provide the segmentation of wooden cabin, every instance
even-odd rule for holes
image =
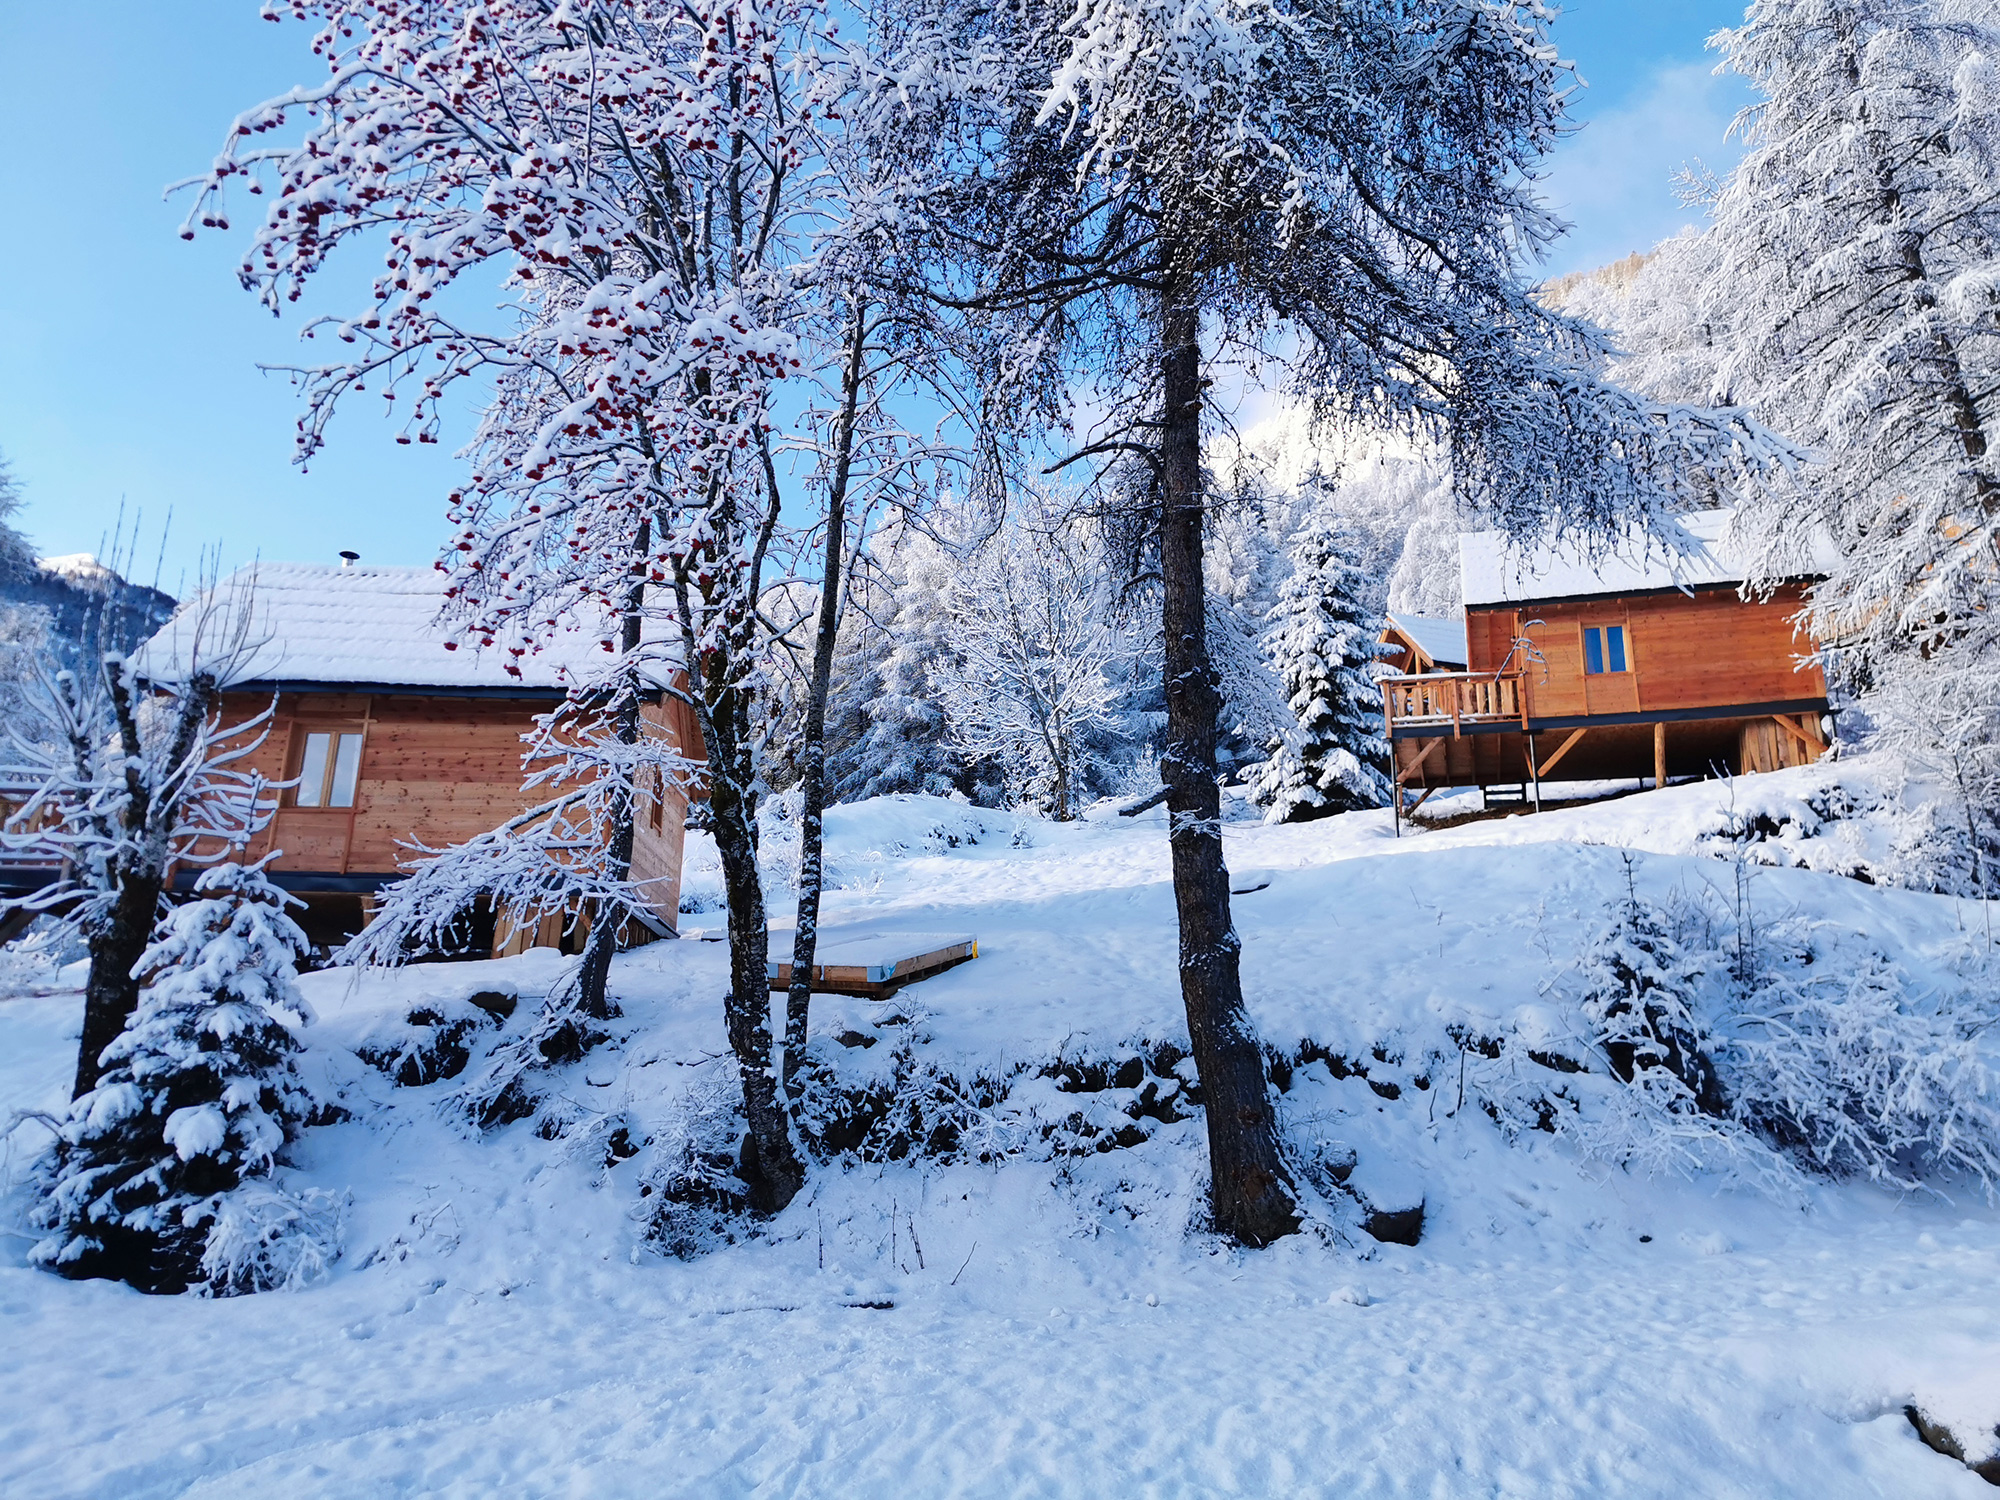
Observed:
[[[247,765],[284,787],[274,816],[243,857],[280,851],[270,868],[273,880],[306,902],[300,921],[316,944],[332,946],[361,929],[381,888],[397,879],[415,844],[440,849],[489,830],[550,797],[547,789],[523,792],[521,754],[534,717],[559,703],[572,674],[603,648],[601,629],[581,629],[538,652],[464,646],[440,620],[442,576],[430,568],[262,563],[225,580],[215,592],[226,620],[203,625],[211,641],[227,635],[235,613],[248,612],[251,648],[225,681],[223,722],[236,724],[272,708],[268,735]],[[651,936],[673,936],[676,930],[686,805],[683,791],[659,786],[640,808],[632,872],[647,890]],[[462,953],[502,955],[534,946],[576,947],[587,924],[550,919],[529,930],[497,912],[468,912]],[[202,605],[186,607],[141,649],[141,674],[163,678],[183,660]],[[660,693],[643,711],[695,759],[702,743],[691,712],[680,700]]]
[[[1582,542],[1522,548],[1497,531],[1463,535],[1460,546],[1466,660],[1462,669],[1404,671],[1383,681],[1386,726],[1392,746],[1399,812],[1409,792],[1420,802],[1437,788],[1471,786],[1539,801],[1541,782],[1738,774],[1807,763],[1828,749],[1828,694],[1813,642],[1795,625],[1810,579],[1792,579],[1764,595],[1746,592],[1743,560],[1728,531],[1733,512],[1718,510],[1682,516],[1667,541],[1634,531],[1595,552]],[[1383,638],[1416,639],[1392,625]]]

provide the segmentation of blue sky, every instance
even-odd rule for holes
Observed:
[[[303,26],[259,21],[257,0],[96,0],[87,4],[0,3],[0,319],[0,448],[27,493],[22,525],[43,554],[101,550],[120,513],[142,517],[138,576],[150,578],[170,511],[161,584],[176,593],[195,575],[203,549],[219,549],[225,568],[253,557],[327,561],[349,546],[373,561],[420,563],[434,556],[455,465],[447,450],[396,446],[389,424],[357,410],[337,422],[330,447],[303,475],[290,463],[295,400],[286,379],[257,369],[295,356],[298,318],[272,319],[234,281],[244,228],[183,243],[175,233],[184,208],[160,199],[164,185],[202,170],[235,113],[316,73]],[[1555,37],[1588,84],[1574,110],[1585,125],[1552,160],[1547,195],[1576,229],[1551,258],[1551,272],[1593,266],[1651,244],[1688,221],[1668,186],[1672,170],[1695,157],[1720,170],[1733,159],[1722,132],[1745,96],[1735,81],[1713,79],[1704,38],[1741,17],[1742,0],[1570,0]],[[367,270],[359,266],[343,289],[350,301]]]

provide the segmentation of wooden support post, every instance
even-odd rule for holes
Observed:
[[[1654,760],[1656,789],[1663,789],[1666,784],[1666,723],[1662,721],[1654,725]]]
[[[1401,772],[1397,779],[1401,782],[1405,782],[1419,770],[1434,752],[1445,744],[1445,740],[1440,737],[1426,742],[1422,750],[1411,764]]]
[[[1575,730],[1537,770],[1537,778],[1547,775],[1554,767],[1584,736],[1589,731],[1587,726]]]
[[[1537,763],[1535,737],[1532,732],[1526,736],[1527,767],[1533,791],[1534,809],[1538,813],[1542,810],[1541,799],[1540,778]]]
[[[1393,779],[1393,800],[1395,835],[1400,838],[1400,827],[1404,811],[1403,802],[1403,792],[1407,781],[1421,769],[1425,762],[1446,741],[1440,737],[1428,741],[1410,765],[1397,772]]]
[[[1804,747],[1810,759],[1816,760],[1821,748],[1817,741],[1817,736],[1810,734],[1799,723],[1794,723],[1790,716],[1781,714],[1772,716],[1775,723]],[[1806,716],[1802,715],[1800,720],[1804,720]]]

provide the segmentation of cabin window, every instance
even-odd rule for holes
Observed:
[[[666,783],[664,770],[656,768],[654,774],[649,815],[650,826],[656,834],[664,832],[664,809],[666,793]]]
[[[296,805],[302,807],[350,808],[354,805],[363,737],[361,732],[312,732],[307,734],[295,797]]]
[[[1596,627],[1586,627],[1584,631],[1585,670],[1590,676],[1628,671],[1624,627],[1617,625]]]

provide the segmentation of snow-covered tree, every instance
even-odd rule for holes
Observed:
[[[1632,860],[1627,855],[1625,872],[1627,891],[1582,955],[1583,1013],[1614,1075],[1670,1111],[1693,1111],[1719,1116],[1727,1106],[1694,1009],[1692,985],[1700,970],[1684,956],[1656,912],[1638,897]]]
[[[1719,399],[1721,376],[1738,307],[1733,300],[1718,296],[1720,238],[1708,230],[1691,228],[1655,247],[1653,251],[1549,286],[1543,292],[1566,312],[1598,323],[1614,332],[1617,352],[1610,366],[1619,380],[1657,399],[1696,402]]]
[[[36,559],[32,546],[15,526],[25,501],[20,486],[4,456],[0,456],[0,574],[26,572],[34,568]]]
[[[1105,568],[1083,522],[1044,506],[1019,517],[964,561],[950,590],[949,605],[953,650],[942,673],[940,698],[956,745],[968,759],[998,764],[1012,796],[1040,807],[1060,821],[1073,817],[1084,788],[1094,740],[1115,729],[1120,688],[1116,669],[1130,651],[1113,613]]]
[[[1532,186],[1538,157],[1558,139],[1567,85],[1539,3],[1409,5],[1399,0],[1301,0],[1254,6],[1207,0],[1101,0],[994,7],[948,0],[907,0],[894,10],[938,39],[939,60],[908,88],[908,150],[928,145],[941,181],[908,211],[911,230],[937,237],[942,291],[990,351],[979,371],[997,387],[986,409],[1023,423],[1067,424],[1074,376],[1090,380],[1094,426],[1078,449],[1111,461],[1144,451],[1157,474],[1165,736],[1183,994],[1208,1108],[1214,1218],[1221,1231],[1259,1245],[1297,1226],[1259,1052],[1242,1000],[1237,936],[1229,917],[1215,769],[1219,702],[1205,628],[1203,431],[1208,349],[1269,339],[1294,399],[1320,423],[1362,422],[1448,441],[1460,490],[1517,531],[1657,514],[1693,467],[1732,460],[1761,439],[1732,418],[1634,400],[1602,381],[1600,338],[1535,303],[1520,269],[1557,231]]]
[[[2000,894],[2000,801],[2000,662],[1984,655],[1947,672],[1902,672],[1891,677],[1868,701],[1876,725],[1869,742],[1903,772],[1909,826],[1900,840],[1895,862],[1897,882],[1988,900]]]
[[[1448,473],[1432,472],[1430,484],[1418,495],[1403,549],[1388,580],[1386,605],[1390,610],[1422,616],[1456,618],[1463,614],[1459,540],[1462,533],[1476,526],[1467,508],[1462,503]]]
[[[97,1083],[103,1052],[124,1029],[139,999],[137,968],[165,906],[170,869],[214,863],[243,848],[276,806],[259,775],[242,767],[263,741],[269,712],[226,727],[218,712],[222,687],[256,643],[248,636],[253,604],[247,595],[221,601],[206,589],[169,623],[142,676],[134,662],[115,650],[102,652],[94,666],[72,671],[49,644],[27,658],[19,688],[25,712],[7,722],[9,773],[29,789],[0,830],[0,848],[54,873],[44,887],[5,903],[11,909],[53,914],[83,939],[90,956],[74,1094],[81,1097]]]
[[[941,517],[927,525],[896,518],[874,537],[852,630],[874,649],[857,648],[835,690],[835,716],[852,726],[846,739],[830,750],[838,797],[848,800],[899,792],[942,794],[965,789],[964,762],[952,742],[942,703],[942,675],[951,669],[952,635],[949,601],[958,561],[950,517]]]
[[[1274,670],[1282,680],[1295,724],[1286,735],[1274,742],[1256,783],[1257,799],[1267,804],[1269,822],[1298,821],[1385,804],[1392,788],[1385,770],[1389,750],[1383,734],[1381,696],[1373,669],[1379,658],[1379,613],[1360,602],[1373,592],[1372,582],[1348,559],[1355,548],[1349,530],[1324,512],[1310,520],[1292,549],[1293,573],[1272,613],[1264,644]]]
[[[464,485],[450,499],[449,592],[473,644],[525,655],[580,618],[603,622],[606,672],[577,686],[611,739],[629,749],[641,739],[639,702],[663,665],[648,618],[669,623],[705,743],[707,800],[729,894],[730,982],[724,1013],[741,1074],[750,1139],[742,1164],[754,1208],[782,1208],[804,1179],[776,1082],[766,989],[768,932],[756,852],[764,627],[758,611],[785,500],[775,459],[776,385],[844,352],[812,343],[814,277],[802,274],[814,225],[844,219],[820,135],[855,74],[820,5],[598,0],[494,7],[481,0],[300,0],[291,13],[319,18],[327,75],[242,116],[202,188],[188,225],[227,225],[226,192],[239,181],[273,196],[240,274],[274,310],[300,295],[338,245],[362,239],[386,251],[387,268],[354,316],[315,324],[348,347],[331,362],[302,370],[301,458],[320,445],[335,407],[370,384],[406,411],[405,440],[436,441],[445,394],[467,379],[494,384]],[[521,306],[481,323],[451,289],[498,272]],[[594,925],[583,968],[587,1002],[598,1010],[616,924]],[[613,788],[611,870],[629,857],[637,785]],[[310,122],[303,143],[267,147],[262,139],[300,113]]]
[[[260,1290],[299,1274],[317,1247],[281,1244],[288,1226],[261,1201],[247,1214],[230,1200],[251,1178],[266,1177],[313,1108],[293,1062],[300,1045],[292,1029],[312,1019],[295,983],[295,967],[310,943],[284,910],[291,899],[265,878],[261,866],[217,865],[199,875],[192,900],[174,910],[138,965],[146,988],[129,1024],[104,1052],[105,1072],[71,1107],[46,1165],[35,1220],[47,1235],[32,1251],[33,1261],[68,1276],[118,1278],[148,1292],[178,1292],[196,1283],[219,1295]],[[261,1218],[277,1235],[243,1234],[246,1217]]]
[[[1750,149],[1717,197],[1705,248],[1705,315],[1729,329],[1718,381],[1813,452],[1813,465],[1742,518],[1774,575],[1810,569],[1815,539],[1830,538],[1840,560],[1812,595],[1816,634],[1866,645],[1870,657],[1930,671],[1993,653],[2000,578],[2000,320],[1994,293],[2000,266],[2000,19],[1985,0],[1755,0],[1741,27],[1718,36],[1721,51],[1764,97],[1743,118]]]

